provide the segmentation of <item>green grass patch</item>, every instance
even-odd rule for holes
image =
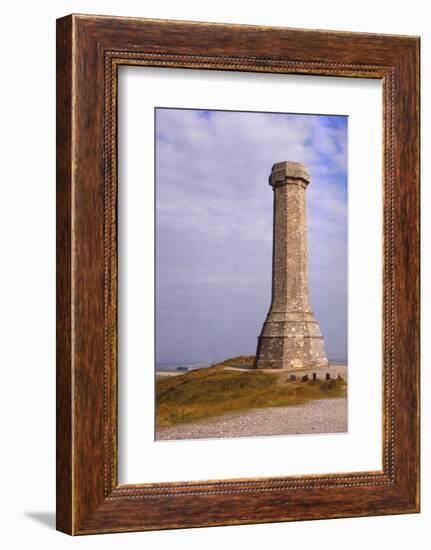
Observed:
[[[207,418],[243,410],[270,407],[281,407],[301,404],[314,399],[341,397],[346,396],[346,382],[341,378],[331,380],[303,381],[280,381],[280,376],[276,373],[270,373],[257,370],[244,371],[224,370],[224,364],[232,364],[231,359],[212,367],[192,371],[182,375],[158,380],[156,386],[156,427],[162,427],[203,420]],[[251,362],[243,360],[243,364]]]

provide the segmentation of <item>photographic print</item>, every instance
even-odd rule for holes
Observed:
[[[331,115],[155,108],[155,236],[156,440],[201,439],[347,432],[347,201],[348,197],[347,152],[348,116]]]

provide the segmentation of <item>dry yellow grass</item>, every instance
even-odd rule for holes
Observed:
[[[241,363],[233,363],[237,358],[231,359],[209,368],[195,370],[180,376],[159,380],[156,386],[156,419],[157,427],[171,426],[183,423],[192,422],[237,411],[257,408],[298,405],[314,399],[346,396],[346,383],[342,378],[326,381],[321,380],[304,382],[300,381],[280,381],[280,377],[275,373],[262,372],[257,370],[243,371],[225,370],[225,365],[250,363],[252,358],[248,357]]]

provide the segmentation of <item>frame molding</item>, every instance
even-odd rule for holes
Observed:
[[[70,534],[92,533],[418,512],[419,502],[419,39],[415,37],[300,30],[281,28],[73,15],[57,20],[57,529]],[[133,65],[333,76],[382,79],[383,85],[384,138],[383,187],[384,198],[383,333],[383,471],[198,482],[118,485],[117,424],[117,70],[119,65]]]

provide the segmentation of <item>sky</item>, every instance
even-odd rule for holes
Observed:
[[[156,108],[156,363],[165,364],[194,362],[211,363],[239,355],[254,355],[259,335],[270,305],[272,271],[273,193],[267,179],[274,163],[287,160],[304,163],[312,177],[306,192],[307,209],[310,301],[324,337],[327,355],[329,360],[347,360],[347,116],[337,116]]]

